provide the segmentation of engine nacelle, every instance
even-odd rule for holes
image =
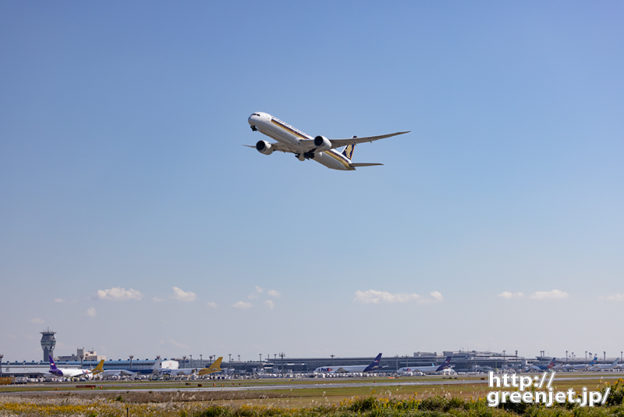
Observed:
[[[269,142],[262,140],[261,140],[256,143],[256,149],[261,153],[265,155],[270,155],[274,150],[272,146]]]
[[[314,144],[316,148],[315,151],[318,152],[327,150],[331,149],[332,144],[331,144],[330,140],[325,137],[321,136],[316,136],[314,140]]]

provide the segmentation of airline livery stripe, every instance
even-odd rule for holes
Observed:
[[[329,151],[324,152],[325,154],[330,156],[336,160],[342,163],[346,168],[350,169],[351,167],[349,163],[344,160],[341,156],[329,150]]]
[[[289,132],[294,134],[299,137],[303,139],[309,139],[309,138],[291,128],[279,122],[274,119],[272,119],[271,122],[284,129],[288,130]]]

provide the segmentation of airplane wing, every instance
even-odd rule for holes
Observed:
[[[355,137],[347,139],[328,139],[331,143],[331,149],[342,147],[351,144],[370,142],[395,136],[410,133],[410,131],[402,131],[393,133],[375,136],[361,137]],[[276,151],[296,153],[311,151],[315,150],[316,147],[313,140],[301,140],[298,145],[291,145],[280,142],[271,142],[271,148]],[[253,145],[243,145],[252,148],[257,148]],[[359,165],[362,166],[371,166],[369,165]]]
[[[398,132],[387,134],[375,136],[363,137],[357,137],[346,139],[329,139],[332,145],[331,148],[336,148],[344,146],[351,144],[355,144],[368,142],[372,142],[378,140],[395,136],[403,134],[410,133],[410,131],[401,131],[403,132]]]

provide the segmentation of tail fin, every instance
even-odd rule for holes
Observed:
[[[556,362],[556,358],[553,357],[549,364],[548,363],[547,369],[550,369],[554,367]]]
[[[51,370],[56,370],[59,368],[57,368],[53,359],[52,355],[49,355],[49,359],[50,367]]]
[[[368,372],[379,368],[380,361],[382,356],[382,353],[379,353],[373,361],[365,368],[363,372]]]
[[[350,160],[352,160],[353,152],[354,152],[355,144],[350,144],[346,146],[342,153],[344,156]],[[355,138],[356,138],[356,136],[352,137]]]
[[[198,375],[205,375],[214,373],[222,371],[220,366],[223,359],[223,357],[219,357],[207,368],[200,369]]]
[[[442,371],[443,370],[449,367],[450,363],[452,359],[452,356],[447,356],[445,360],[436,370],[436,372]]]
[[[100,360],[100,361],[95,368],[91,370],[92,375],[93,374],[97,374],[103,372],[103,370],[104,360]]]

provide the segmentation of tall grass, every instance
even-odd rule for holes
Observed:
[[[469,400],[447,396],[435,396],[423,399],[412,398],[402,399],[367,397],[351,399],[336,405],[328,405],[306,408],[286,408],[255,406],[230,407],[224,406],[205,406],[206,402],[183,403],[178,402],[158,403],[125,403],[121,397],[108,400],[86,401],[81,404],[69,404],[66,398],[46,403],[36,403],[31,400],[11,401],[0,401],[0,416],[83,416],[94,417],[99,416],[122,417],[127,416],[176,417],[347,417],[363,416],[370,417],[536,417],[624,417],[624,380],[621,379],[614,383],[603,387],[603,393],[610,387],[610,393],[605,406],[590,408],[573,405],[557,405],[549,408],[542,405],[512,404],[507,403],[495,408],[489,407],[485,399]]]

